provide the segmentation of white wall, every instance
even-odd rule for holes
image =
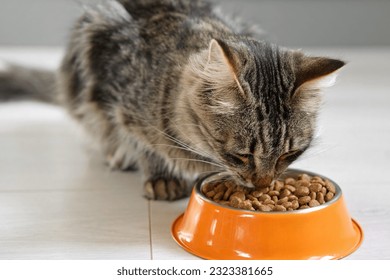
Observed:
[[[219,2],[221,7],[228,12],[233,12],[241,16],[243,20],[259,23],[262,28],[267,31],[269,40],[276,42],[283,45],[296,47],[317,46],[325,47],[332,46],[390,46],[390,0],[213,0]],[[66,40],[69,28],[74,20],[81,12],[80,3],[88,3],[99,2],[99,0],[0,0],[0,45],[63,45]]]

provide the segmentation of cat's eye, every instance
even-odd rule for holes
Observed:
[[[292,150],[280,156],[276,163],[275,168],[280,171],[283,170],[288,167],[289,163],[290,164],[298,158],[304,151],[305,150]]]
[[[280,156],[278,160],[278,163],[282,162],[286,162],[290,163],[297,159],[304,151],[305,150],[292,150]]]
[[[248,163],[249,159],[252,155],[251,154],[241,153],[225,153],[225,155],[224,155],[226,159],[227,160],[232,163],[236,165],[243,165]]]
[[[243,158],[248,158],[252,157],[252,154],[246,153],[235,153],[238,157]]]

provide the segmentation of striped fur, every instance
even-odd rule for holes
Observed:
[[[86,11],[74,26],[57,81],[61,102],[78,121],[82,123],[100,145],[112,168],[125,169],[139,167],[144,173],[146,197],[153,199],[176,199],[187,195],[187,189],[197,177],[212,171],[223,170],[249,186],[260,186],[267,185],[284,170],[287,166],[309,147],[313,137],[320,98],[318,84],[344,64],[338,60],[306,56],[300,52],[286,49],[256,39],[247,26],[239,25],[223,16],[207,2],[184,0],[120,0],[108,1],[102,6]]]

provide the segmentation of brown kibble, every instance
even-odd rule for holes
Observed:
[[[279,199],[277,203],[278,204],[280,205],[286,202],[288,202],[288,197],[284,197],[284,198]]]
[[[254,209],[259,210],[262,205],[259,201],[255,200],[257,201],[252,201],[252,205]]]
[[[239,186],[235,186],[235,191],[240,192],[245,192],[246,188],[243,186],[237,185]]]
[[[310,201],[308,205],[311,207],[315,207],[320,205],[320,203],[316,200],[314,199]]]
[[[275,191],[270,191],[269,190],[268,195],[272,197],[273,196],[279,196],[280,195],[279,191],[273,190]]]
[[[267,212],[272,211],[272,208],[270,206],[266,205],[261,205],[260,207],[260,211],[264,211]]]
[[[322,192],[318,192],[320,193],[317,193],[317,200],[320,204],[324,204],[325,202],[324,198],[325,198],[323,193]]]
[[[241,209],[250,210],[252,208],[252,204],[249,200],[245,200],[245,201],[240,202],[238,206]]]
[[[237,186],[235,182],[233,181],[225,181],[224,184],[227,188],[232,188],[233,189]]]
[[[336,193],[336,189],[333,183],[328,180],[325,180],[325,186],[328,191],[334,194]]]
[[[233,190],[233,187],[228,187],[223,197],[223,200],[227,200],[225,201],[229,200],[230,197],[233,192],[234,188]]]
[[[325,201],[327,202],[331,200],[334,196],[335,195],[331,192],[328,192],[325,196]]]
[[[286,189],[293,193],[296,191],[296,187],[295,187],[291,185],[285,185],[285,189]]]
[[[317,176],[313,176],[310,181],[315,182],[317,182],[321,184],[325,184],[324,178],[323,180],[320,176],[315,175]]]
[[[311,177],[307,174],[303,173],[304,174],[300,174],[298,177],[299,180],[308,181],[310,181]]]
[[[314,182],[315,183],[311,183],[309,187],[310,191],[314,192],[318,192],[322,189],[322,185],[320,183]]]
[[[275,205],[275,202],[273,200],[269,199],[268,199],[264,201],[263,204],[268,205]]]
[[[252,195],[251,194],[247,194],[246,197],[248,199],[251,201],[258,201],[258,199]]]
[[[232,195],[231,193],[230,200],[232,197],[236,197],[240,199],[241,200],[245,200],[245,193],[241,191],[238,191],[234,192]]]
[[[262,195],[264,194],[260,191],[253,191],[252,194],[254,197],[258,198]]]
[[[288,177],[290,178],[286,178],[284,181],[285,185],[295,185],[296,180],[294,178]]]
[[[287,189],[283,189],[280,194],[280,198],[282,198],[287,197],[291,195],[291,191]]]
[[[270,188],[268,187],[264,188],[260,188],[262,189],[258,190],[264,194],[268,193],[270,190]]]
[[[220,204],[226,206],[230,206],[230,201],[226,201],[222,200],[218,202]]]
[[[325,182],[322,178],[318,176],[314,176],[311,180],[311,182],[316,183],[318,183],[322,185],[325,185]]]
[[[286,211],[286,208],[282,205],[275,205],[274,209],[272,210],[277,211]]]
[[[274,190],[280,192],[280,191],[284,186],[283,182],[281,181],[275,181],[274,186]]]
[[[225,192],[221,191],[217,193],[213,196],[213,200],[216,201],[221,200],[222,197],[223,199],[224,193]]]
[[[287,209],[287,208],[291,208],[292,206],[292,202],[287,202],[289,201],[285,202],[281,205],[284,207]]]
[[[214,190],[211,190],[207,192],[206,195],[208,198],[213,198],[215,195],[216,194]]]
[[[258,199],[260,201],[262,201],[271,200],[271,196],[267,194],[265,194],[261,195]]]
[[[298,190],[299,187],[309,187],[310,183],[309,181],[299,180],[297,181],[296,182],[295,186]]]
[[[241,199],[236,196],[234,196],[230,198],[230,205],[235,208],[238,208],[240,204],[242,201]]]
[[[214,190],[215,186],[215,184],[206,184],[202,187],[202,191],[205,195],[206,194],[210,191]]]
[[[224,193],[226,191],[227,187],[223,184],[221,184],[217,185],[214,189],[215,192],[217,193],[222,192]]]
[[[295,193],[294,194],[299,197],[301,196],[305,196],[309,195],[310,191],[308,187],[304,186],[298,186],[296,189]]]
[[[298,202],[300,205],[304,205],[310,202],[311,200],[310,196],[302,196],[304,197],[300,197],[298,200]]]
[[[292,210],[293,209],[295,210],[298,209],[300,205],[299,204],[298,200],[293,200],[291,203]]]
[[[295,178],[289,177],[284,179],[284,181],[276,181],[269,187],[253,189],[249,189],[241,185],[237,185],[233,181],[213,182],[203,185],[201,191],[207,197],[220,204],[235,208],[253,211],[292,211],[300,209],[305,209],[318,206],[327,202],[333,199],[336,193],[336,187],[330,180],[322,178],[318,176],[311,177],[306,174],[302,174]]]

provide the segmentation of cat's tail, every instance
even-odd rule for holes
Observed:
[[[35,69],[23,67],[15,65],[5,65],[0,71],[0,102],[19,100],[26,100],[24,99],[41,101],[49,103],[58,104],[58,99],[56,83],[56,75],[54,71]]]

